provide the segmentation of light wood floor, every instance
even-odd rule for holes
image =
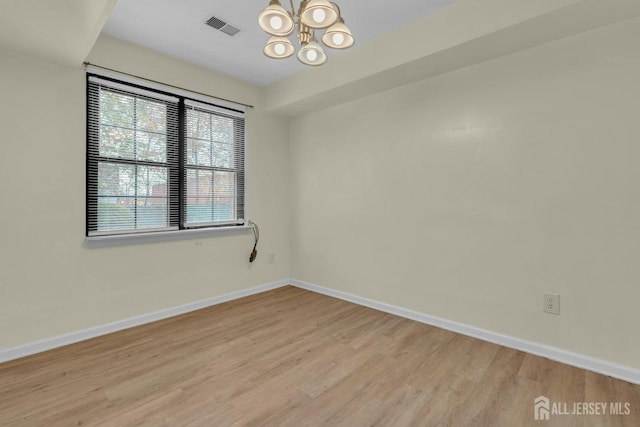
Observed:
[[[286,287],[0,365],[0,426],[225,426],[232,425],[333,426],[529,426],[640,426],[640,387],[614,379],[292,287]],[[557,416],[546,422],[533,422],[533,399],[544,394],[553,401],[572,402],[620,401],[632,403],[632,413],[627,416]]]

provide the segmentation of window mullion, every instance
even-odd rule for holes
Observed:
[[[178,188],[179,218],[179,229],[185,229],[184,225],[186,221],[186,169],[185,165],[186,161],[186,116],[184,98],[180,98],[178,110],[178,174],[179,184]]]

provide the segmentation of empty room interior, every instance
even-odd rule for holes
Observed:
[[[0,190],[4,230],[0,239],[0,426],[640,426],[640,6],[638,0],[280,0],[11,0],[0,2]]]

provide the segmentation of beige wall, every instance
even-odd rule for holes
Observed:
[[[258,258],[252,266],[247,261],[254,239],[250,233],[179,241],[95,249],[83,247],[85,217],[85,71],[0,51],[0,126],[3,136],[0,145],[0,191],[2,195],[0,253],[0,349],[6,348],[255,286],[289,277],[289,204],[287,191],[288,139],[286,122],[263,114],[261,90],[232,79],[108,37],[101,37],[89,57],[92,62],[190,89],[256,105],[247,115],[247,196],[250,217],[260,225],[261,233]],[[267,264],[268,253],[275,254],[275,264]]]
[[[640,342],[638,338],[640,287],[640,180],[638,130],[640,110],[640,22],[636,19],[470,67],[294,119],[290,124],[293,277],[332,288],[509,335],[640,368]],[[542,314],[542,291],[561,293],[561,316]]]
[[[103,35],[89,56],[91,62],[198,91],[257,105],[249,111],[247,140],[249,216],[261,225],[260,255],[253,266],[246,261],[253,240],[249,234],[96,249],[83,247],[85,212],[85,72],[0,50],[0,125],[4,132],[0,149],[0,191],[5,209],[0,209],[3,231],[0,245],[0,349],[291,277],[483,328],[640,368],[640,344],[637,339],[639,289],[640,195],[636,123],[640,104],[640,52],[640,21],[634,20],[470,67],[291,120],[265,115],[263,90]],[[541,313],[542,291],[560,292],[562,315],[554,316]],[[275,254],[276,264],[267,264],[268,254]]]

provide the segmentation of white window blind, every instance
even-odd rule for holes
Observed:
[[[244,113],[215,105],[191,100],[182,96],[90,75],[88,79],[87,144],[87,236],[96,236],[158,232],[194,228],[240,225],[244,223]]]
[[[186,184],[186,191],[184,195],[184,206],[186,211],[184,227],[215,225],[242,224],[244,217],[244,120],[239,114],[192,101],[186,101],[185,152],[184,180]]]

